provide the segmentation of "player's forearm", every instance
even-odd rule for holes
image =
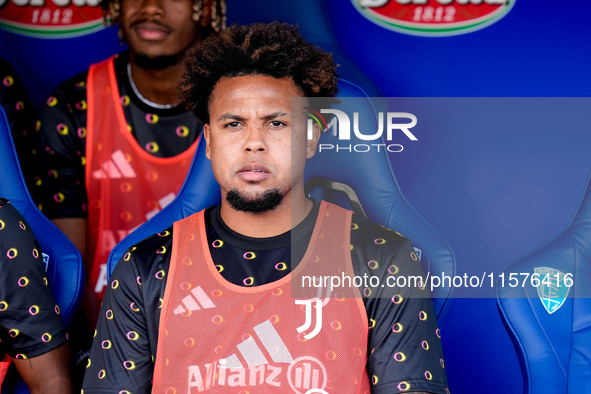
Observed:
[[[73,393],[73,389],[71,377],[70,350],[70,345],[66,342],[57,348],[39,356],[28,359],[12,359],[19,373],[29,388],[31,394],[69,394]]]

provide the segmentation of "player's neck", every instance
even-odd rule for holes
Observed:
[[[161,105],[177,105],[179,102],[177,88],[182,78],[184,71],[184,61],[162,69],[148,69],[140,67],[133,61],[133,57],[130,58],[130,78],[142,97],[153,103]]]
[[[223,199],[220,208],[220,214],[222,219],[227,226],[234,231],[245,236],[257,238],[266,238],[276,236],[289,231],[300,223],[308,214],[312,210],[314,203],[303,195],[294,200],[291,195],[286,195],[280,205],[272,210],[260,213],[253,213],[238,211],[232,208],[228,202]]]

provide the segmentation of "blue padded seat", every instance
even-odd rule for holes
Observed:
[[[10,201],[27,220],[41,248],[44,263],[48,281],[59,308],[63,321],[69,326],[81,300],[84,284],[84,275],[82,259],[78,251],[61,231],[50,222],[37,208],[33,202],[26,187],[20,168],[8,123],[4,112],[0,106],[0,155],[2,162],[0,181],[0,195]],[[13,392],[28,393],[26,386],[21,380],[16,385]],[[3,387],[11,383],[6,382]]]
[[[368,156],[351,154],[340,154],[336,157],[329,155],[317,155],[307,164],[305,178],[324,177],[347,184],[353,188],[360,198],[361,203],[369,218],[402,234],[409,239],[420,252],[423,267],[433,275],[444,271],[448,274],[453,274],[455,265],[453,253],[450,247],[412,207],[403,197],[391,168],[387,154],[383,149],[381,154]],[[118,244],[110,254],[107,271],[111,273],[115,265],[126,249],[147,237],[171,226],[173,222],[205,208],[219,203],[220,191],[212,173],[210,161],[205,157],[205,140],[201,138],[190,170],[185,182],[174,201]],[[371,102],[360,88],[348,81],[339,79],[339,97],[358,97],[365,98],[366,107],[355,109],[371,112],[375,122],[375,112]],[[449,303],[450,289],[441,287],[433,293],[435,310],[441,327],[444,313]],[[320,143],[331,143],[335,137],[328,133],[323,133]]]
[[[582,200],[569,226],[558,236],[541,247],[507,266],[504,270],[506,284],[497,283],[497,300],[502,316],[515,345],[524,376],[526,394],[549,393],[591,394],[591,176]],[[514,288],[508,286],[507,279],[511,273],[527,273],[531,275],[537,272],[544,279],[549,276],[539,287],[535,287],[528,280],[525,287],[518,286]]]

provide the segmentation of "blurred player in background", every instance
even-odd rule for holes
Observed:
[[[129,45],[129,49],[100,63],[92,65],[89,70],[62,84],[40,109],[36,138],[36,158],[39,164],[32,193],[39,207],[68,237],[80,251],[85,262],[87,287],[82,306],[87,324],[86,335],[79,328],[71,331],[79,353],[78,362],[84,358],[84,350],[89,347],[99,305],[107,282],[106,262],[112,247],[129,233],[169,203],[181,187],[191,162],[202,126],[194,115],[179,104],[176,89],[185,70],[185,51],[210,33],[223,29],[225,22],[225,0],[104,0],[106,22],[118,23],[121,40]]]

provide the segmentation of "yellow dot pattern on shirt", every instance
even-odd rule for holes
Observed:
[[[68,126],[62,123],[59,123],[56,128],[58,133],[65,136],[66,135],[68,135],[69,130]]]
[[[140,332],[132,330],[125,334],[126,339],[132,343],[138,341],[141,337]],[[110,338],[101,338],[100,340],[101,348],[105,351],[111,351],[114,345]],[[136,369],[137,365],[135,360],[124,360],[120,364],[125,370],[132,371]],[[123,287],[118,279],[113,279],[110,284],[110,291],[119,292]],[[105,316],[107,322],[114,322],[109,324],[118,324],[115,317],[112,309],[107,309]],[[166,270],[161,270],[155,273],[154,277],[162,281],[166,276]],[[123,260],[130,261],[132,253],[136,248],[132,246],[126,253]],[[140,309],[134,301],[133,301],[128,305],[132,312],[140,312]],[[106,369],[101,369],[97,375],[99,379],[104,379],[107,375]],[[142,286],[142,280],[140,276],[136,276],[136,282],[138,286]],[[163,237],[170,236],[170,232],[163,232],[157,235]],[[158,251],[162,253],[165,252],[165,248],[161,247]],[[118,392],[121,394],[130,392],[126,390],[122,390]],[[162,299],[159,299],[160,307],[162,307]],[[91,366],[90,360],[88,361],[87,368]],[[95,330],[95,336],[99,333]]]
[[[155,124],[158,123],[159,119],[158,115],[156,114],[147,113],[145,117],[147,123],[151,124]]]
[[[125,107],[129,105],[130,103],[130,99],[128,95],[124,95],[120,97],[120,99],[121,105]]]
[[[403,363],[407,361],[407,357],[405,353],[398,351],[393,354],[393,359],[399,363]],[[403,332],[404,328],[403,323],[397,322],[392,327],[392,333],[397,334]],[[400,382],[397,387],[401,392],[409,391],[411,387],[410,383],[406,382]],[[424,311],[420,311],[418,318],[421,322],[427,321],[428,317],[427,313]],[[430,346],[427,340],[423,340],[420,345],[424,351],[430,351]],[[433,380],[433,375],[431,371],[427,370],[424,373],[424,378],[429,381]],[[398,295],[392,298],[392,302],[399,304],[403,302],[403,298]],[[372,379],[372,384],[377,384],[378,378],[375,374]],[[436,329],[435,333],[437,338],[441,338],[439,329]],[[443,369],[444,367],[444,360],[440,358],[440,364]]]
[[[18,250],[15,248],[10,248],[9,250],[8,248],[7,255],[8,259],[13,259],[17,257],[18,255]]]
[[[53,195],[54,202],[55,201],[57,203],[62,203],[65,199],[65,195],[63,193],[59,192]],[[57,178],[57,175],[56,176]]]
[[[87,110],[87,102],[85,100],[81,100],[75,104],[75,106],[78,110],[83,111]]]
[[[256,254],[253,252],[248,251],[243,254],[243,258],[248,260],[252,260],[256,258]]]
[[[183,137],[183,138],[188,136],[190,131],[189,128],[183,125],[180,126],[176,128],[176,133],[179,137]]]
[[[251,262],[255,262],[257,258],[257,254],[253,251],[247,251],[242,254],[242,258]],[[245,286],[253,286],[257,284],[256,277],[252,276],[242,278],[242,284]],[[275,270],[280,271],[285,271],[289,269],[288,263],[283,262],[279,262],[274,265]],[[224,247],[224,241],[220,239],[217,239],[210,243],[212,248],[218,249]],[[216,268],[220,273],[224,271],[225,268],[224,265],[218,264],[217,263]]]
[[[128,370],[132,370],[136,367],[134,362],[129,360],[125,361],[123,363],[124,368]]]
[[[157,142],[153,141],[149,141],[144,147],[145,150],[150,153],[154,154],[160,151],[160,148]],[[156,114],[148,113],[145,117],[145,121],[150,125],[157,124],[159,121],[159,116]],[[177,128],[176,133],[177,131],[177,135],[182,136],[180,135],[179,134],[179,128]],[[127,97],[127,101],[129,101],[129,97],[124,96]],[[188,133],[188,128],[187,130],[187,135]],[[130,130],[131,132],[131,127]],[[181,132],[182,134],[182,129]]]
[[[152,153],[156,153],[160,150],[159,146],[156,142],[152,141],[150,142],[148,142],[145,146],[145,150],[148,152]]]
[[[407,364],[409,359],[416,352],[407,353],[407,350],[403,351],[395,349],[392,354],[392,358],[398,363],[403,364]],[[414,390],[409,381],[401,381],[396,386],[399,392],[417,391],[416,386]],[[404,335],[405,325],[401,322],[395,322],[392,326],[392,335]],[[390,299],[393,304],[400,306],[405,302],[405,298],[400,294],[396,294]],[[431,351],[431,345],[427,339],[418,342],[418,347],[423,351],[427,352]],[[420,324],[429,320],[429,317],[426,311],[420,310],[416,318]],[[380,264],[379,260],[369,260],[366,265],[371,271],[379,268]],[[387,269],[388,274],[393,275],[397,275],[400,271],[399,267],[394,264],[390,264]],[[426,381],[432,381],[434,376],[432,370],[425,370],[422,375]],[[387,239],[383,238],[377,238],[372,241],[378,247],[387,244]],[[373,375],[371,378],[372,385],[377,385],[380,380],[378,375]],[[418,257],[414,252],[410,252],[409,257],[414,262],[418,261]],[[375,319],[369,319],[369,329],[375,328],[376,323]],[[435,335],[439,340],[441,337],[439,329],[435,329]],[[361,227],[352,222],[352,230],[356,230]],[[440,366],[444,369],[444,360],[440,358]],[[364,291],[364,296],[372,293]]]
[[[9,263],[19,264],[19,258],[29,259],[31,255],[36,261],[40,256],[39,251],[34,247],[29,251],[21,251],[16,247],[9,247],[12,245],[5,245],[6,255]],[[0,231],[4,230],[9,231],[13,229],[17,231],[29,231],[24,221],[6,223],[0,219]],[[43,319],[44,316],[40,307],[31,303],[28,309],[29,316],[33,319]],[[28,288],[31,283],[31,279],[27,276],[22,276],[16,280],[16,286],[24,290]],[[11,313],[10,304],[5,300],[0,300],[0,313],[4,312]],[[52,332],[45,332],[40,335],[39,340],[46,343],[51,342],[53,338]],[[19,328],[9,328],[8,333],[12,338],[16,338],[21,334]],[[27,359],[27,354],[19,354],[15,356],[18,359]],[[54,312],[59,316],[59,309],[56,304]],[[42,279],[44,285],[47,285],[47,280],[44,276]]]
[[[9,87],[13,85],[14,83],[14,78],[10,75],[8,75],[3,78],[3,84],[7,87]]]

